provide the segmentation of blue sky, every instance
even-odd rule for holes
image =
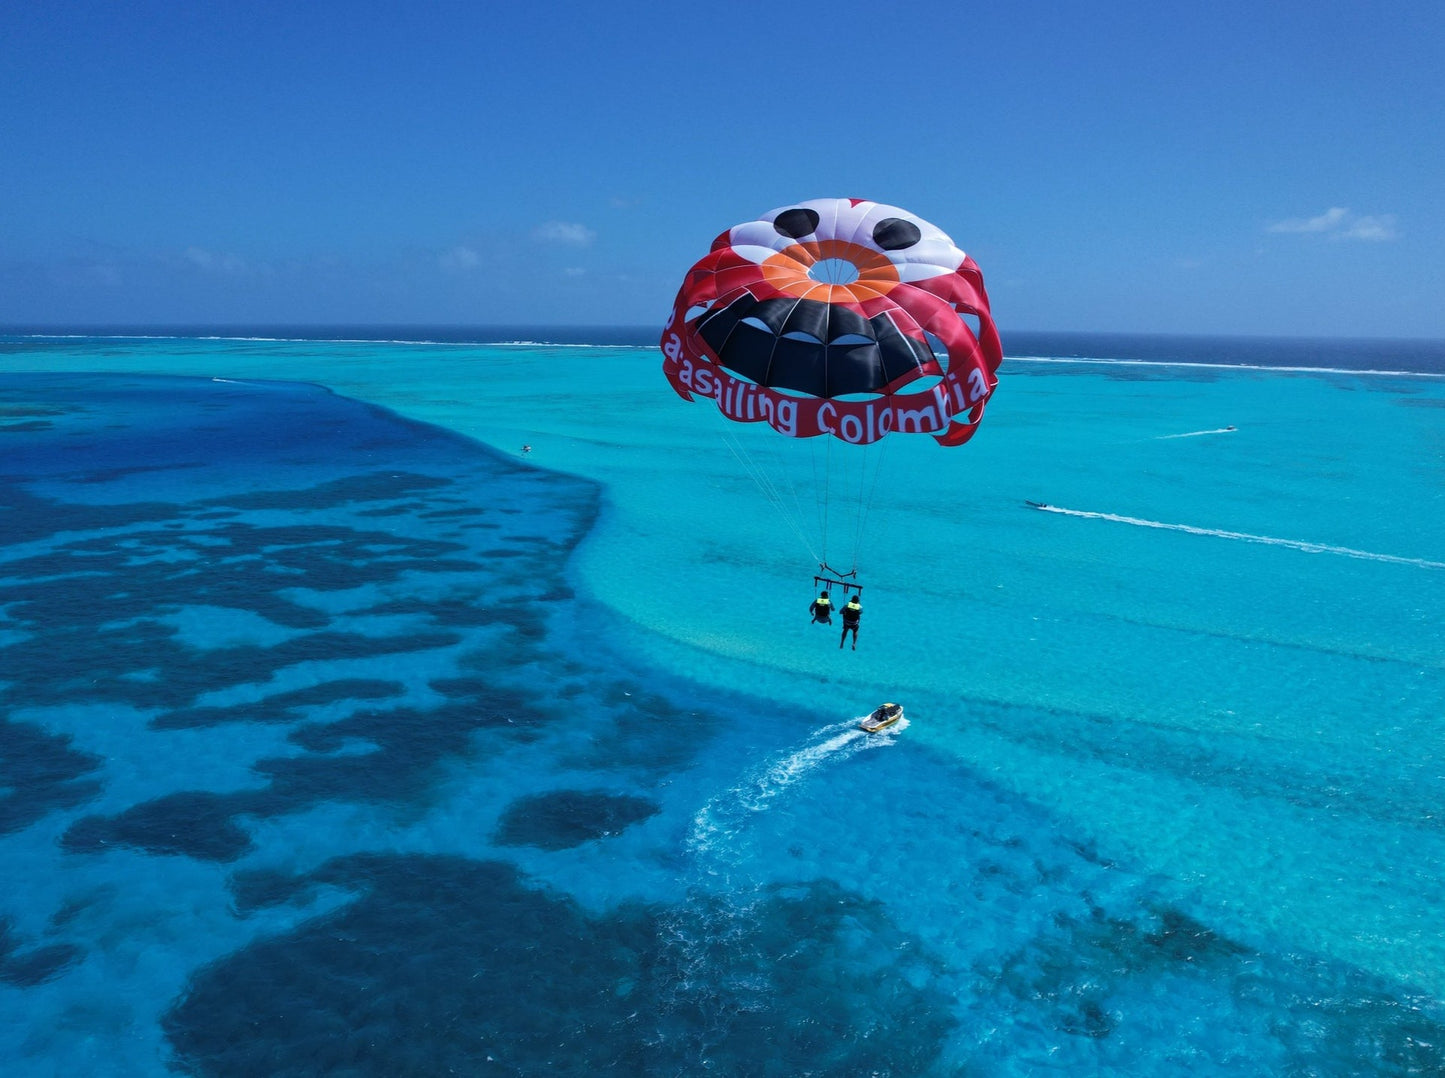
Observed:
[[[939,225],[982,265],[1001,329],[1445,337],[1445,5],[1434,2],[1014,3],[547,3],[114,3],[0,0],[0,323],[660,323],[684,272],[722,229],[794,200],[839,195],[896,203]]]

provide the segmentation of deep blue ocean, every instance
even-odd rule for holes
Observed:
[[[816,553],[760,490],[750,465],[816,489],[817,457],[671,394],[649,328],[14,327],[0,335],[0,898],[0,1057],[7,1075],[533,1075],[1445,1075],[1445,343],[1005,334],[1006,362],[980,435],[959,450],[899,436],[859,465],[865,501],[850,540],[868,601],[856,653],[807,618]],[[904,703],[909,719],[885,735],[863,735],[856,721],[887,698]]]

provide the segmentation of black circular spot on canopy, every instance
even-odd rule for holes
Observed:
[[[811,234],[816,230],[821,217],[815,210],[804,208],[795,208],[780,213],[773,222],[775,230],[781,235],[797,239]]]
[[[911,247],[921,239],[921,230],[913,223],[900,218],[886,218],[875,225],[872,235],[876,244],[883,250],[897,250]]]

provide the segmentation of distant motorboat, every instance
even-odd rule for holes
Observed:
[[[876,733],[900,721],[904,716],[903,708],[900,704],[888,702],[882,705],[876,709],[858,725],[862,730],[868,733]]]

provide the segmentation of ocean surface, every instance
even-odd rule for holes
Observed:
[[[135,329],[41,335],[22,326],[0,337],[0,1021],[5,1075],[1137,1075],[1440,1075],[1445,1059],[1445,343],[1004,335],[1007,358],[980,434],[959,450],[894,436],[865,456],[771,437],[672,395],[649,330]],[[865,587],[857,651],[806,615],[820,556]],[[855,724],[885,699],[905,704],[906,723],[870,737]]]

